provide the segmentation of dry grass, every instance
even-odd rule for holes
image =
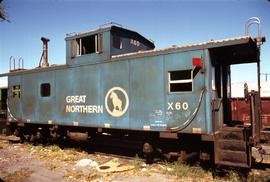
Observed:
[[[43,147],[45,146],[31,146],[30,144],[30,149],[31,153],[36,155],[37,156],[41,159],[57,161],[68,162],[72,163],[80,159],[85,158],[88,154],[85,152],[79,151],[75,149],[62,149],[58,146],[54,145],[50,146]]]
[[[2,149],[8,147],[9,143],[9,142],[1,140],[0,141],[0,149]]]
[[[176,175],[179,178],[188,178],[193,177],[191,178],[195,180],[198,179],[199,181],[203,180],[208,181],[212,179],[212,175],[211,171],[207,171],[203,169],[199,166],[190,166],[186,164],[179,162],[175,162],[171,163],[164,163],[164,165],[169,173],[172,175]]]
[[[3,180],[6,181],[11,182],[15,182],[20,181],[26,178],[30,177],[33,172],[34,171],[29,170],[29,168],[21,168],[20,170],[13,172],[15,173],[10,173],[6,176],[4,176]]]
[[[89,181],[93,181],[97,179],[105,179],[106,176],[103,176],[99,174],[98,173],[93,171],[90,173],[83,173],[83,172],[79,170],[75,170],[73,171],[68,171],[64,177],[65,178],[71,180],[78,180]]]
[[[88,174],[82,173],[84,172],[79,171],[75,170],[77,171],[68,171],[65,176],[63,177],[71,180],[86,179],[88,178]]]
[[[132,165],[136,168],[134,169],[139,169],[141,166],[143,162],[141,160],[138,155],[137,153],[134,159],[135,160],[132,160],[131,164],[132,162]]]
[[[261,182],[269,182],[270,180],[270,171],[267,172],[269,173],[262,174],[262,173],[255,170],[253,171],[249,174],[249,175],[247,179],[248,182],[252,182],[256,181]]]

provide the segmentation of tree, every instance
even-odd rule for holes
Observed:
[[[3,0],[0,0],[0,22],[7,21],[9,22],[8,17],[6,13],[4,3],[3,5]]]

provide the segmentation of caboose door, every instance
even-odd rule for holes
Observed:
[[[20,121],[22,119],[21,106],[21,77],[19,76],[9,76],[8,79],[8,99],[7,103],[8,117],[12,120],[16,121]]]

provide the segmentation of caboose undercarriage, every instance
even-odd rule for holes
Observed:
[[[213,162],[214,136],[212,135],[188,134],[161,132],[138,131],[134,130],[124,130],[100,128],[79,127],[52,125],[46,125],[9,123],[9,127],[14,134],[21,138],[22,141],[45,144],[54,143],[59,143],[72,140],[76,142],[85,142],[90,145],[94,144],[124,148],[132,149],[142,156],[146,158],[148,163],[152,163],[154,157],[165,159],[169,161],[179,160],[180,161],[185,162],[190,160],[199,159],[204,162]]]

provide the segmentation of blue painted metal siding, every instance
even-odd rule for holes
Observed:
[[[142,58],[133,60],[129,60],[130,64],[130,98],[131,102],[130,107],[130,127],[136,129],[142,129],[149,126],[151,128],[155,130],[162,130],[166,129],[166,125],[164,125],[164,114],[165,116],[164,107],[164,102],[166,91],[165,93],[164,76],[164,63],[163,56],[154,56],[156,57]]]
[[[23,74],[21,83],[21,76],[9,77],[9,85],[22,84],[22,97],[18,100],[10,99],[10,107],[16,117],[21,118],[21,112],[23,117],[23,121],[29,120],[38,123],[47,123],[50,119],[54,124],[87,126],[94,127],[105,127],[125,129],[165,131],[176,127],[180,128],[182,132],[190,133],[195,129],[200,129],[202,133],[211,132],[211,125],[210,110],[205,107],[211,108],[209,94],[207,97],[210,81],[205,82],[205,77],[209,77],[207,70],[210,64],[208,58],[203,50],[198,51],[178,52],[162,55],[152,56],[120,61],[111,61],[106,63],[71,67],[55,70],[33,73]],[[193,57],[202,57],[206,68],[205,73],[198,72],[193,81],[193,91],[185,93],[169,93],[168,86],[168,71],[193,69],[192,60]],[[113,93],[112,88],[122,88],[128,94],[129,105],[127,110],[123,115],[115,117],[108,113],[108,108],[113,111]],[[40,97],[40,85],[43,83],[51,83],[51,93],[50,97]],[[88,111],[78,110],[75,112],[68,112],[66,108],[70,106],[91,107]],[[124,95],[118,90],[113,90],[122,102],[123,110],[127,102]],[[85,100],[78,102],[69,102],[67,98],[72,96],[83,96]],[[176,109],[176,103],[187,103],[189,108],[183,109]],[[197,108],[198,111],[190,123],[185,123],[192,117]],[[100,108],[98,112],[93,111],[92,106]],[[173,110],[169,109],[169,103],[173,105]],[[198,105],[201,95],[203,96],[200,105]],[[107,101],[107,108],[104,106]]]
[[[81,123],[78,125],[85,125],[98,126],[100,118],[100,114],[89,113],[67,112],[65,107],[72,105],[97,105],[101,102],[100,99],[100,67],[97,65],[93,65],[91,66],[83,66],[56,71],[56,89],[55,91],[57,96],[56,99],[56,109],[57,117],[55,120],[55,122],[66,125],[73,125],[75,121]],[[77,96],[79,95],[85,95],[87,96],[84,103],[71,103],[67,102],[67,96]]]
[[[36,109],[36,117],[37,121],[41,121],[43,123],[47,123],[48,120],[54,120],[54,119],[57,114],[55,111],[55,97],[56,99],[55,90],[55,71],[45,71],[47,72],[43,72],[34,74],[35,78],[36,85],[38,86],[38,91],[36,99],[39,101],[37,101],[38,103]],[[51,91],[50,92],[50,96],[48,97],[42,97],[41,94],[41,84],[45,84],[49,82]]]
[[[9,85],[10,85],[8,101],[9,108],[11,113],[16,119],[21,120],[25,122],[34,122],[47,123],[48,119],[53,119],[56,115],[54,105],[55,107],[55,100],[56,96],[54,91],[51,91],[51,97],[41,97],[40,92],[40,85],[43,83],[51,83],[51,90],[55,89],[55,71],[49,71],[47,72],[43,72],[30,74],[26,74],[15,76],[9,77]],[[14,98],[12,92],[12,87],[15,85],[20,85],[21,89],[21,98]]]
[[[205,121],[206,127],[206,131],[207,133],[211,133],[214,132],[213,124],[214,125],[222,127],[222,123],[211,123],[213,122],[212,113],[213,113],[212,106],[212,86],[214,78],[212,78],[213,74],[212,76],[213,67],[211,63],[209,51],[210,50],[206,49],[204,50],[205,58],[204,56],[205,62],[204,60],[205,68],[205,74],[204,72],[205,80],[205,90],[206,88],[205,97],[205,115],[206,119]],[[220,109],[219,113],[220,112],[224,113],[223,112],[223,109]],[[222,121],[223,119],[219,118],[218,121]],[[218,116],[221,117],[222,117],[222,115]],[[217,122],[217,120],[213,121],[216,122]]]
[[[33,79],[33,76],[34,78],[36,74],[24,74],[26,75],[22,75],[22,83],[21,102],[23,107],[21,108],[22,110],[22,118],[24,119],[28,118],[27,119],[31,121],[36,121],[38,120],[37,115],[37,109],[39,105],[38,101],[39,93],[38,83],[38,79]]]
[[[202,93],[205,86],[204,80],[206,75],[199,73],[195,76],[193,82],[193,92],[172,93],[168,93],[168,84],[166,86],[166,104],[167,104],[165,121],[169,127],[167,128],[172,128],[177,127],[177,129],[184,129],[183,132],[192,132],[192,128],[200,128],[204,133],[206,128],[205,108],[204,99],[200,102],[203,102],[199,105],[200,96]],[[168,83],[168,76],[167,76],[169,71],[182,70],[192,70],[195,68],[192,64],[192,57],[199,57],[204,58],[204,55],[202,51],[190,51],[188,52],[171,54],[164,56],[165,66],[165,70],[164,74],[167,74],[165,83]],[[198,107],[198,112],[193,120],[189,122],[192,118],[194,112]],[[185,110],[183,107],[184,102],[188,104],[188,108]],[[171,104],[173,109],[168,109]]]
[[[102,104],[105,106],[105,97],[107,93],[111,88],[116,87],[120,87],[126,91],[128,95],[130,95],[129,82],[129,69],[130,71],[129,62],[127,61],[122,61],[118,62],[111,62],[101,65],[101,88],[100,93],[101,99],[103,102]],[[104,108],[104,114],[103,112],[102,118],[100,122],[100,126],[105,126],[103,125],[108,124],[113,128],[130,128],[129,121],[129,115],[131,111],[129,108],[125,114],[120,117],[113,117],[109,115],[106,109],[107,108]],[[108,98],[108,107],[112,109],[111,100],[112,99]],[[117,93],[119,97],[121,97],[122,102],[126,102],[126,100],[118,93]],[[123,107],[126,103],[122,103]]]

